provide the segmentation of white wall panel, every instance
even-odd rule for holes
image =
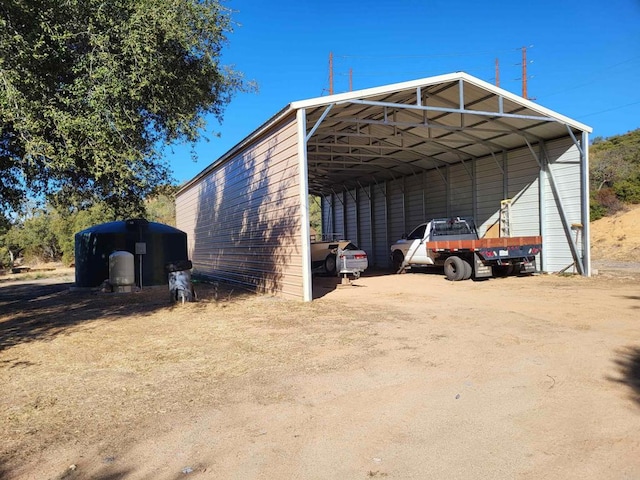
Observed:
[[[545,244],[546,250],[545,259],[547,263],[545,269],[551,271],[560,271],[574,262],[570,246],[570,242],[576,244],[577,236],[577,250],[580,257],[582,256],[581,230],[577,228],[571,229],[571,225],[581,224],[581,208],[580,155],[578,149],[568,138],[563,141],[555,141],[546,145],[546,151],[549,161],[547,179],[544,186],[545,204]],[[568,223],[570,232],[568,236],[563,225],[561,211],[563,211]],[[555,182],[560,197],[556,198],[551,187],[551,175]]]
[[[359,229],[358,242],[358,247],[367,252],[368,257],[373,257],[373,242],[371,214],[372,215],[370,195],[370,187],[364,187],[358,190]]]
[[[357,214],[356,215],[357,208],[355,190],[344,191],[345,207],[345,239],[349,239],[357,244],[359,241],[358,235]]]
[[[450,166],[449,179],[449,190],[450,206],[449,211],[451,216],[473,216],[473,187],[472,180],[473,170],[472,162],[468,162]]]
[[[371,185],[371,189],[373,202],[373,246],[373,259],[370,259],[375,267],[382,268],[386,268],[390,266],[389,249],[392,241],[388,230],[387,221],[387,202],[386,183],[384,184],[375,184]]]
[[[424,174],[418,174],[407,177],[405,182],[406,196],[405,205],[406,203],[406,222],[404,232],[408,233],[416,226],[424,222],[425,215],[424,200],[425,195],[424,182]]]
[[[500,203],[504,198],[503,189],[503,183],[502,156],[495,158],[491,156],[476,160],[477,209],[477,215],[476,222],[478,226],[479,233],[482,237],[489,228],[496,225],[498,229]]]
[[[403,193],[404,183],[403,179],[387,182],[388,190],[387,189],[388,212],[389,232],[391,236],[391,241],[401,238],[406,231],[405,221],[404,192]]]
[[[447,215],[447,194],[446,173],[446,169],[442,168],[439,170],[432,170],[427,172],[426,193],[425,219],[443,217]]]
[[[511,236],[523,236],[540,235],[539,189],[538,185],[539,167],[534,157],[528,149],[521,149],[509,153],[507,170],[508,184],[508,198],[512,199],[511,214]]]

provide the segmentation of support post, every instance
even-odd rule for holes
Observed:
[[[592,275],[590,240],[590,210],[589,205],[590,201],[589,178],[589,136],[588,132],[582,132],[581,159],[581,190],[582,194],[581,203],[581,216],[583,228],[582,229],[582,238],[583,246],[582,250],[583,256],[584,275],[588,277]]]
[[[313,299],[312,288],[311,265],[310,242],[310,226],[308,196],[308,176],[307,153],[306,128],[306,111],[303,109],[298,109],[296,115],[297,120],[298,174],[300,202],[300,220],[301,224],[300,235],[302,259],[303,301],[308,302]]]

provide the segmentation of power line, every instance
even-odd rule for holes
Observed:
[[[595,112],[580,116],[579,118],[583,118],[600,114],[624,108],[635,105],[640,104],[640,100],[634,102],[614,107],[596,112]]]

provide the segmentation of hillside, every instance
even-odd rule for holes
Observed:
[[[612,260],[621,261],[640,262],[640,205],[631,205],[627,211],[621,212],[613,216],[602,218],[591,223],[591,252],[593,260]]]

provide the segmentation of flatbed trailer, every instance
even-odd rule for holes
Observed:
[[[450,218],[434,219],[417,227],[408,235],[397,241],[391,248],[392,262],[398,274],[414,266],[443,266],[445,275],[452,281],[495,276],[502,276],[517,273],[532,273],[536,271],[536,257],[542,250],[542,236],[529,236],[486,238],[479,238],[472,218]]]
[[[433,252],[436,262],[444,264],[445,274],[450,280],[460,280],[470,277],[466,263],[472,267],[471,275],[475,278],[484,278],[496,275],[507,275],[515,273],[532,273],[536,271],[535,256],[541,252],[542,246],[542,236],[522,236],[518,237],[486,238],[471,240],[450,240],[430,241],[426,242],[426,249]]]

